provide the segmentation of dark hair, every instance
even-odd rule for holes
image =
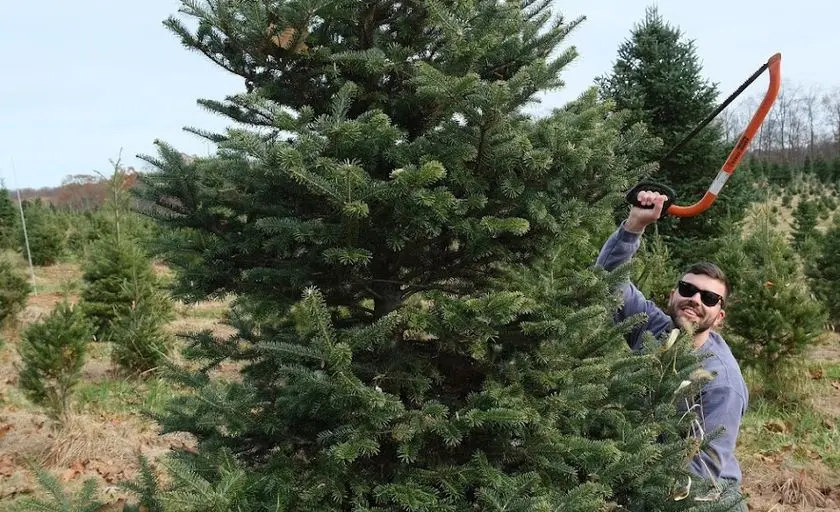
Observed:
[[[692,264],[685,269],[682,275],[689,274],[704,275],[722,282],[725,285],[724,304],[731,291],[731,285],[723,270],[713,263],[709,262],[698,262]]]

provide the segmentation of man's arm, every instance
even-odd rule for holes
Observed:
[[[639,199],[642,204],[654,204],[654,209],[645,209],[632,207],[628,217],[608,239],[602,248],[596,261],[596,265],[610,271],[630,261],[640,246],[640,239],[647,225],[655,221],[659,217],[665,197],[659,194],[647,192],[640,192]],[[646,299],[639,289],[628,280],[620,285],[623,296],[623,305],[614,317],[616,321],[621,321],[638,314],[646,314],[648,318],[647,326],[642,330],[648,330],[657,335],[670,326],[670,318],[650,300]],[[631,346],[635,350],[640,339],[641,328],[633,332],[629,341]]]
[[[697,417],[699,425],[694,428],[695,437],[713,433],[719,426],[723,426],[724,430],[721,434],[709,443],[708,447],[692,459],[690,465],[691,472],[701,477],[716,480],[723,478],[741,481],[741,475],[735,454],[736,445],[742,416],[746,406],[746,399],[735,389],[727,385],[710,385],[701,392]]]

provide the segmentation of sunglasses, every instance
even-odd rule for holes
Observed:
[[[699,292],[702,303],[707,307],[711,307],[715,306],[719,303],[723,306],[723,297],[716,293],[707,290],[703,290],[685,281],[678,281],[678,293],[684,297],[691,297]]]

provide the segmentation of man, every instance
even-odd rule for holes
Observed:
[[[748,404],[748,392],[738,364],[725,341],[717,331],[726,316],[725,307],[730,290],[729,282],[723,272],[712,263],[698,263],[688,268],[680,278],[675,290],[671,291],[665,312],[648,299],[631,283],[622,284],[624,303],[616,315],[619,320],[639,314],[647,314],[647,324],[633,332],[629,342],[632,349],[640,349],[643,332],[648,331],[658,338],[676,327],[693,329],[693,346],[698,353],[711,355],[705,358],[702,364],[715,378],[705,384],[693,408],[699,417],[692,434],[698,436],[713,432],[721,425],[725,429],[719,437],[711,442],[709,449],[695,456],[690,464],[690,473],[722,484],[729,480],[737,491],[740,486],[742,474],[734,453],[741,421]],[[639,203],[650,208],[632,206],[628,216],[606,242],[597,259],[597,265],[609,271],[629,261],[637,250],[646,227],[659,219],[666,196],[655,192],[643,191],[638,194]]]

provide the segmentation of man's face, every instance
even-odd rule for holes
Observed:
[[[725,316],[722,301],[718,301],[712,305],[708,304],[716,301],[713,294],[723,297],[725,293],[725,286],[722,282],[708,276],[695,274],[686,274],[681,278],[681,282],[670,294],[668,306],[668,313],[679,327],[684,329],[690,324],[693,328],[694,333],[700,333],[710,329],[716,329],[721,325]],[[702,295],[705,295],[706,304]],[[686,293],[690,296],[682,296]]]

